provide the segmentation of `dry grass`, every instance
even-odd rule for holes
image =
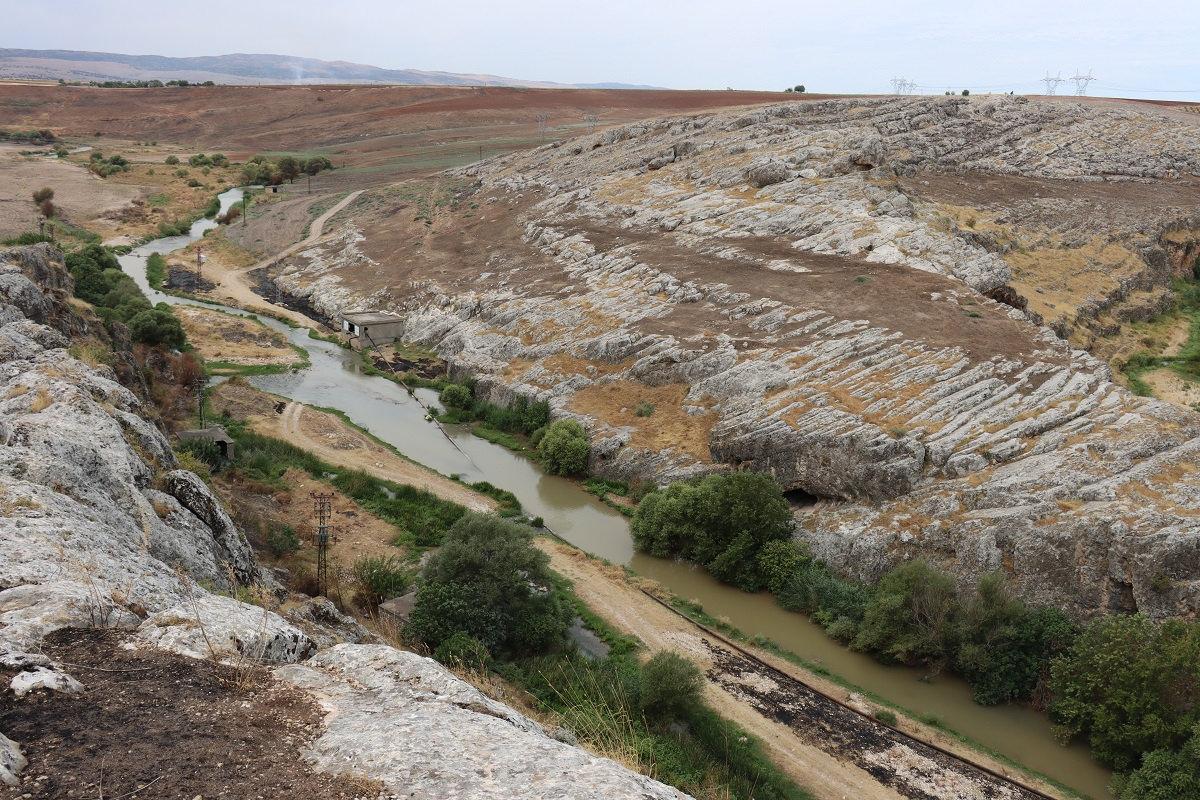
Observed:
[[[718,416],[708,410],[699,414],[688,414],[683,407],[690,387],[684,383],[653,387],[631,380],[619,380],[585,387],[572,396],[569,406],[572,410],[591,416],[613,427],[630,427],[633,431],[629,445],[638,448],[659,451],[672,449],[686,453],[705,463],[710,463],[709,436]],[[634,410],[641,404],[651,404],[655,409],[650,415],[638,417]]]
[[[52,396],[45,388],[40,388],[30,404],[30,412],[35,413],[39,412],[49,407],[54,402]]]

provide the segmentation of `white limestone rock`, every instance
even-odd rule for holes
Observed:
[[[679,800],[687,795],[556,739],[534,721],[489,698],[430,659],[382,645],[341,644],[324,650],[305,663],[275,668],[276,675],[314,694],[327,712],[324,731],[313,743],[308,756],[318,770],[337,772],[347,771],[381,782],[389,791],[416,800],[542,798]]]

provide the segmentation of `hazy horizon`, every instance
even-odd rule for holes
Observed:
[[[613,0],[601,7],[566,5],[540,0],[519,0],[501,7],[476,0],[452,0],[436,5],[361,0],[331,5],[304,0],[250,3],[214,0],[202,8],[155,5],[151,14],[144,0],[65,0],[52,15],[29,3],[10,8],[3,47],[78,50],[185,57],[245,53],[269,53],[366,64],[387,68],[498,75],[514,79],[568,83],[617,82],[679,88],[777,89],[803,83],[810,92],[889,92],[893,76],[915,81],[918,92],[952,91],[1042,93],[1042,75],[1091,70],[1096,77],[1087,94],[1190,100],[1200,98],[1200,60],[1193,55],[1200,36],[1200,10],[1192,3],[1170,0],[1134,4],[1115,2],[1010,3],[1001,13],[971,13],[947,2],[804,4],[747,0],[736,4],[710,1],[649,3]],[[1069,81],[1058,88],[1061,95],[1074,93]],[[61,26],[64,16],[85,24]]]

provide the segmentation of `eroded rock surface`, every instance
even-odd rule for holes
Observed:
[[[391,793],[420,800],[470,798],[504,800],[511,797],[623,799],[686,798],[678,791],[551,737],[539,724],[488,697],[447,672],[434,660],[385,646],[341,644],[326,650],[304,663],[277,668],[277,675],[317,695],[328,713],[326,731],[313,743],[310,755],[318,768],[327,771],[350,770],[381,781]]]
[[[310,658],[319,646],[334,645],[291,675],[311,689],[336,690],[348,716],[333,716],[313,755],[318,768],[388,782],[398,782],[407,757],[426,797],[545,797],[566,796],[674,798],[685,796],[609,761],[552,740],[536,724],[460,682],[434,662],[381,645],[337,644],[371,639],[371,635],[322,598],[294,604],[287,617],[229,596],[253,581],[267,595],[280,589],[258,566],[250,546],[202,479],[178,467],[166,437],[143,417],[139,397],[116,382],[110,370],[74,359],[63,331],[34,321],[35,317],[72,331],[87,327],[69,308],[70,282],[58,251],[43,246],[0,252],[0,664],[15,703],[32,692],[80,692],[90,676],[44,654],[41,642],[51,632],[69,628],[127,629],[121,646],[163,649],[191,657],[227,661],[234,664],[291,663]],[[31,754],[0,732],[0,783],[16,786]],[[360,748],[363,728],[345,729],[348,718],[422,735],[419,740],[387,736]],[[428,759],[432,744],[478,748],[473,752],[443,751],[439,760]],[[454,760],[486,770],[467,774],[441,771]],[[396,796],[413,797],[411,785],[395,783]]]
[[[593,471],[617,477],[667,480],[730,467],[764,470],[818,504],[797,509],[798,535],[845,572],[869,579],[906,557],[929,557],[970,582],[984,571],[1004,569],[1024,596],[1084,615],[1100,610],[1138,610],[1160,617],[1200,611],[1200,462],[1195,451],[1200,419],[1189,411],[1133,396],[1113,383],[1109,367],[1080,348],[1098,331],[1162,305],[1166,284],[1195,250],[1200,146],[1197,124],[1153,109],[1002,98],[933,98],[797,103],[635,123],[475,165],[443,177],[414,208],[411,187],[365,193],[321,242],[291,259],[274,275],[277,284],[328,317],[352,309],[381,309],[404,315],[407,338],[433,347],[459,371],[480,377],[479,392],[502,404],[518,393],[548,399],[558,415],[576,416],[591,430]],[[429,203],[445,209],[429,226],[424,217]]]

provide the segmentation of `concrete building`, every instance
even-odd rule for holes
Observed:
[[[368,311],[342,314],[342,330],[351,337],[348,343],[356,349],[391,343],[401,338],[403,334],[403,319],[396,315],[379,312]]]
[[[216,444],[223,460],[229,461],[233,459],[235,444],[233,440],[222,426],[211,426],[202,429],[181,431],[178,435],[181,441],[194,440],[210,441]]]

